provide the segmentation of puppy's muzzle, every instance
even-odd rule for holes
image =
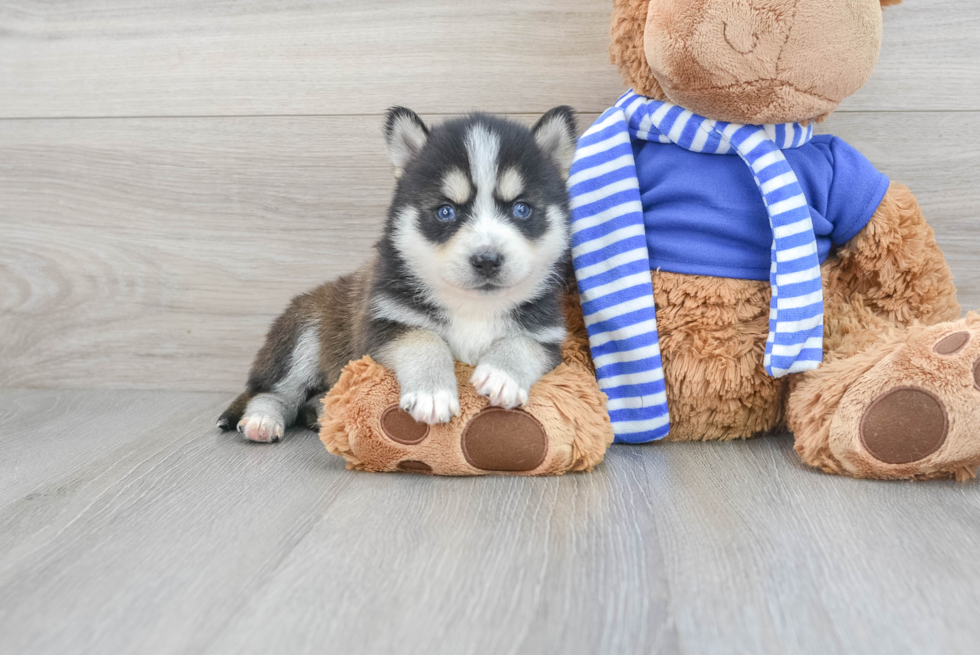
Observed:
[[[491,279],[499,275],[505,258],[500,253],[493,251],[486,251],[475,254],[470,257],[470,263],[476,273],[480,276],[487,279]]]

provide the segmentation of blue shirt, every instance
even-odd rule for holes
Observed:
[[[769,281],[773,235],[762,196],[749,168],[739,156],[695,153],[672,144],[641,141],[634,142],[633,149],[640,188],[651,268],[678,273]],[[855,149],[837,137],[822,134],[800,148],[782,150],[786,159],[796,174],[808,202],[821,264],[828,257],[833,246],[845,244],[868,223],[889,188],[889,180]]]

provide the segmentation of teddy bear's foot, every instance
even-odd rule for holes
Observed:
[[[395,470],[420,473],[459,474],[458,466],[463,464],[455,454],[460,454],[465,463],[482,472],[495,473],[526,473],[539,468],[547,460],[549,443],[545,429],[537,419],[522,410],[513,410],[496,407],[487,407],[472,416],[462,429],[436,429],[437,434],[432,440],[428,440],[433,431],[430,426],[416,422],[410,415],[395,404],[384,410],[380,423],[382,433],[390,440],[408,447],[394,466]]]
[[[468,383],[472,368],[457,364],[461,413],[446,423],[430,425],[420,423],[399,406],[399,389],[393,375],[368,357],[351,363],[324,401],[325,410],[320,436],[329,451],[345,457],[349,468],[372,471],[397,471],[442,475],[483,475],[488,474],[555,475],[574,470],[588,470],[600,462],[613,437],[603,398],[590,371],[581,366],[563,364],[543,378],[532,389],[527,405],[519,410],[492,406]]]
[[[865,478],[894,479],[948,478],[972,479],[980,462],[980,316],[972,314],[963,320],[899,332],[869,351],[822,367],[799,383],[790,401],[790,424],[796,435],[796,448],[805,462],[829,471]]]

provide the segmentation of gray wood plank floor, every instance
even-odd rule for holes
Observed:
[[[137,391],[6,390],[0,398],[0,653],[427,653],[958,653],[975,652],[980,635],[980,483],[871,483],[829,476],[802,467],[785,436],[743,442],[615,447],[595,473],[548,479],[451,479],[347,472],[311,432],[296,430],[277,446],[252,445],[210,427],[226,398],[220,394]]]

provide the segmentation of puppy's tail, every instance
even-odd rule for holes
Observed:
[[[246,391],[239,395],[220,416],[217,421],[217,427],[225,431],[237,429],[237,426],[243,415],[252,396]]]

